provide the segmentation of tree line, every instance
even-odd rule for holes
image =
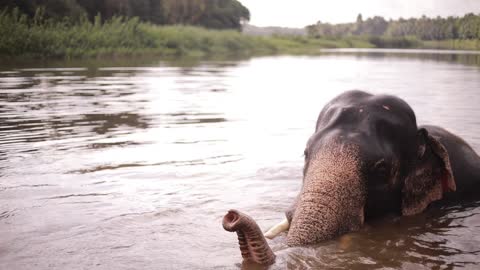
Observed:
[[[79,21],[86,18],[93,22],[98,15],[104,21],[116,16],[133,17],[137,17],[142,21],[163,25],[180,24],[201,26],[216,29],[241,29],[242,22],[250,20],[250,11],[237,0],[2,0],[0,3],[0,10],[17,8],[23,13],[32,18],[41,13],[42,17],[57,20],[62,20]]]
[[[431,18],[424,16],[420,18],[416,18],[392,20],[387,20],[382,17],[378,16],[364,20],[361,14],[358,15],[356,22],[352,23],[336,24],[323,23],[320,21],[315,24],[306,27],[309,36],[317,38],[328,37],[363,36],[382,36],[397,37],[401,38],[406,37],[415,37],[422,40],[437,40],[460,39],[468,40],[475,39],[480,39],[480,15],[470,13],[460,17],[452,17],[445,18],[439,17]]]

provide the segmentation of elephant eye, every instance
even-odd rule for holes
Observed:
[[[306,160],[308,157],[308,151],[306,148],[304,151],[304,156]]]
[[[373,172],[377,175],[381,177],[386,177],[388,173],[388,168],[386,161],[383,159],[381,159],[375,163],[373,167]]]

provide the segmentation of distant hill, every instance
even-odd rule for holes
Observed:
[[[298,28],[278,27],[273,26],[269,27],[260,27],[248,24],[243,25],[243,30],[242,32],[249,35],[262,36],[280,35],[301,36],[305,36],[308,34],[307,33],[306,29],[302,28]]]

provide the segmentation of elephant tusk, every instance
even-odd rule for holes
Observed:
[[[287,219],[286,218],[279,223],[268,230],[264,235],[266,238],[271,239],[272,239],[278,235],[282,232],[286,231],[289,229],[290,225]]]

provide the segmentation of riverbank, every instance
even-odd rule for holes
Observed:
[[[365,38],[373,47],[378,48],[392,48],[415,49],[429,49],[452,50],[480,50],[480,40],[472,39],[474,40],[462,40],[458,39],[442,40],[421,40],[414,37],[401,37],[375,36],[373,37],[367,37]]]
[[[405,38],[387,38],[349,37],[333,39],[316,39],[298,36],[249,36],[233,30],[228,31],[210,30],[204,28],[189,26],[161,26],[140,22],[137,18],[130,19],[114,18],[102,23],[99,18],[94,22],[85,21],[73,23],[66,21],[61,22],[30,19],[20,14],[1,12],[0,19],[0,57],[4,59],[32,58],[36,59],[59,58],[94,58],[126,56],[194,57],[194,58],[239,56],[244,57],[263,55],[286,54],[319,54],[321,48],[426,48],[476,50],[480,49],[480,42],[459,40],[449,41],[422,41]]]
[[[434,40],[430,41],[423,41],[422,43],[422,47],[420,48],[429,49],[435,49],[456,50],[480,50],[480,40],[445,40],[437,41]]]
[[[282,53],[287,54],[307,54],[318,53],[318,48],[365,47],[371,47],[368,43],[359,39],[320,40],[301,37],[261,37],[249,36],[233,30],[209,30],[201,27],[185,26],[161,26],[140,22],[137,18],[130,19],[114,18],[102,23],[99,17],[94,23],[85,20],[75,23],[29,19],[24,15],[12,13],[2,12],[0,18],[0,57],[5,58],[85,58],[111,56],[124,56],[155,55],[169,57],[175,56],[182,57],[237,56],[269,55]]]

